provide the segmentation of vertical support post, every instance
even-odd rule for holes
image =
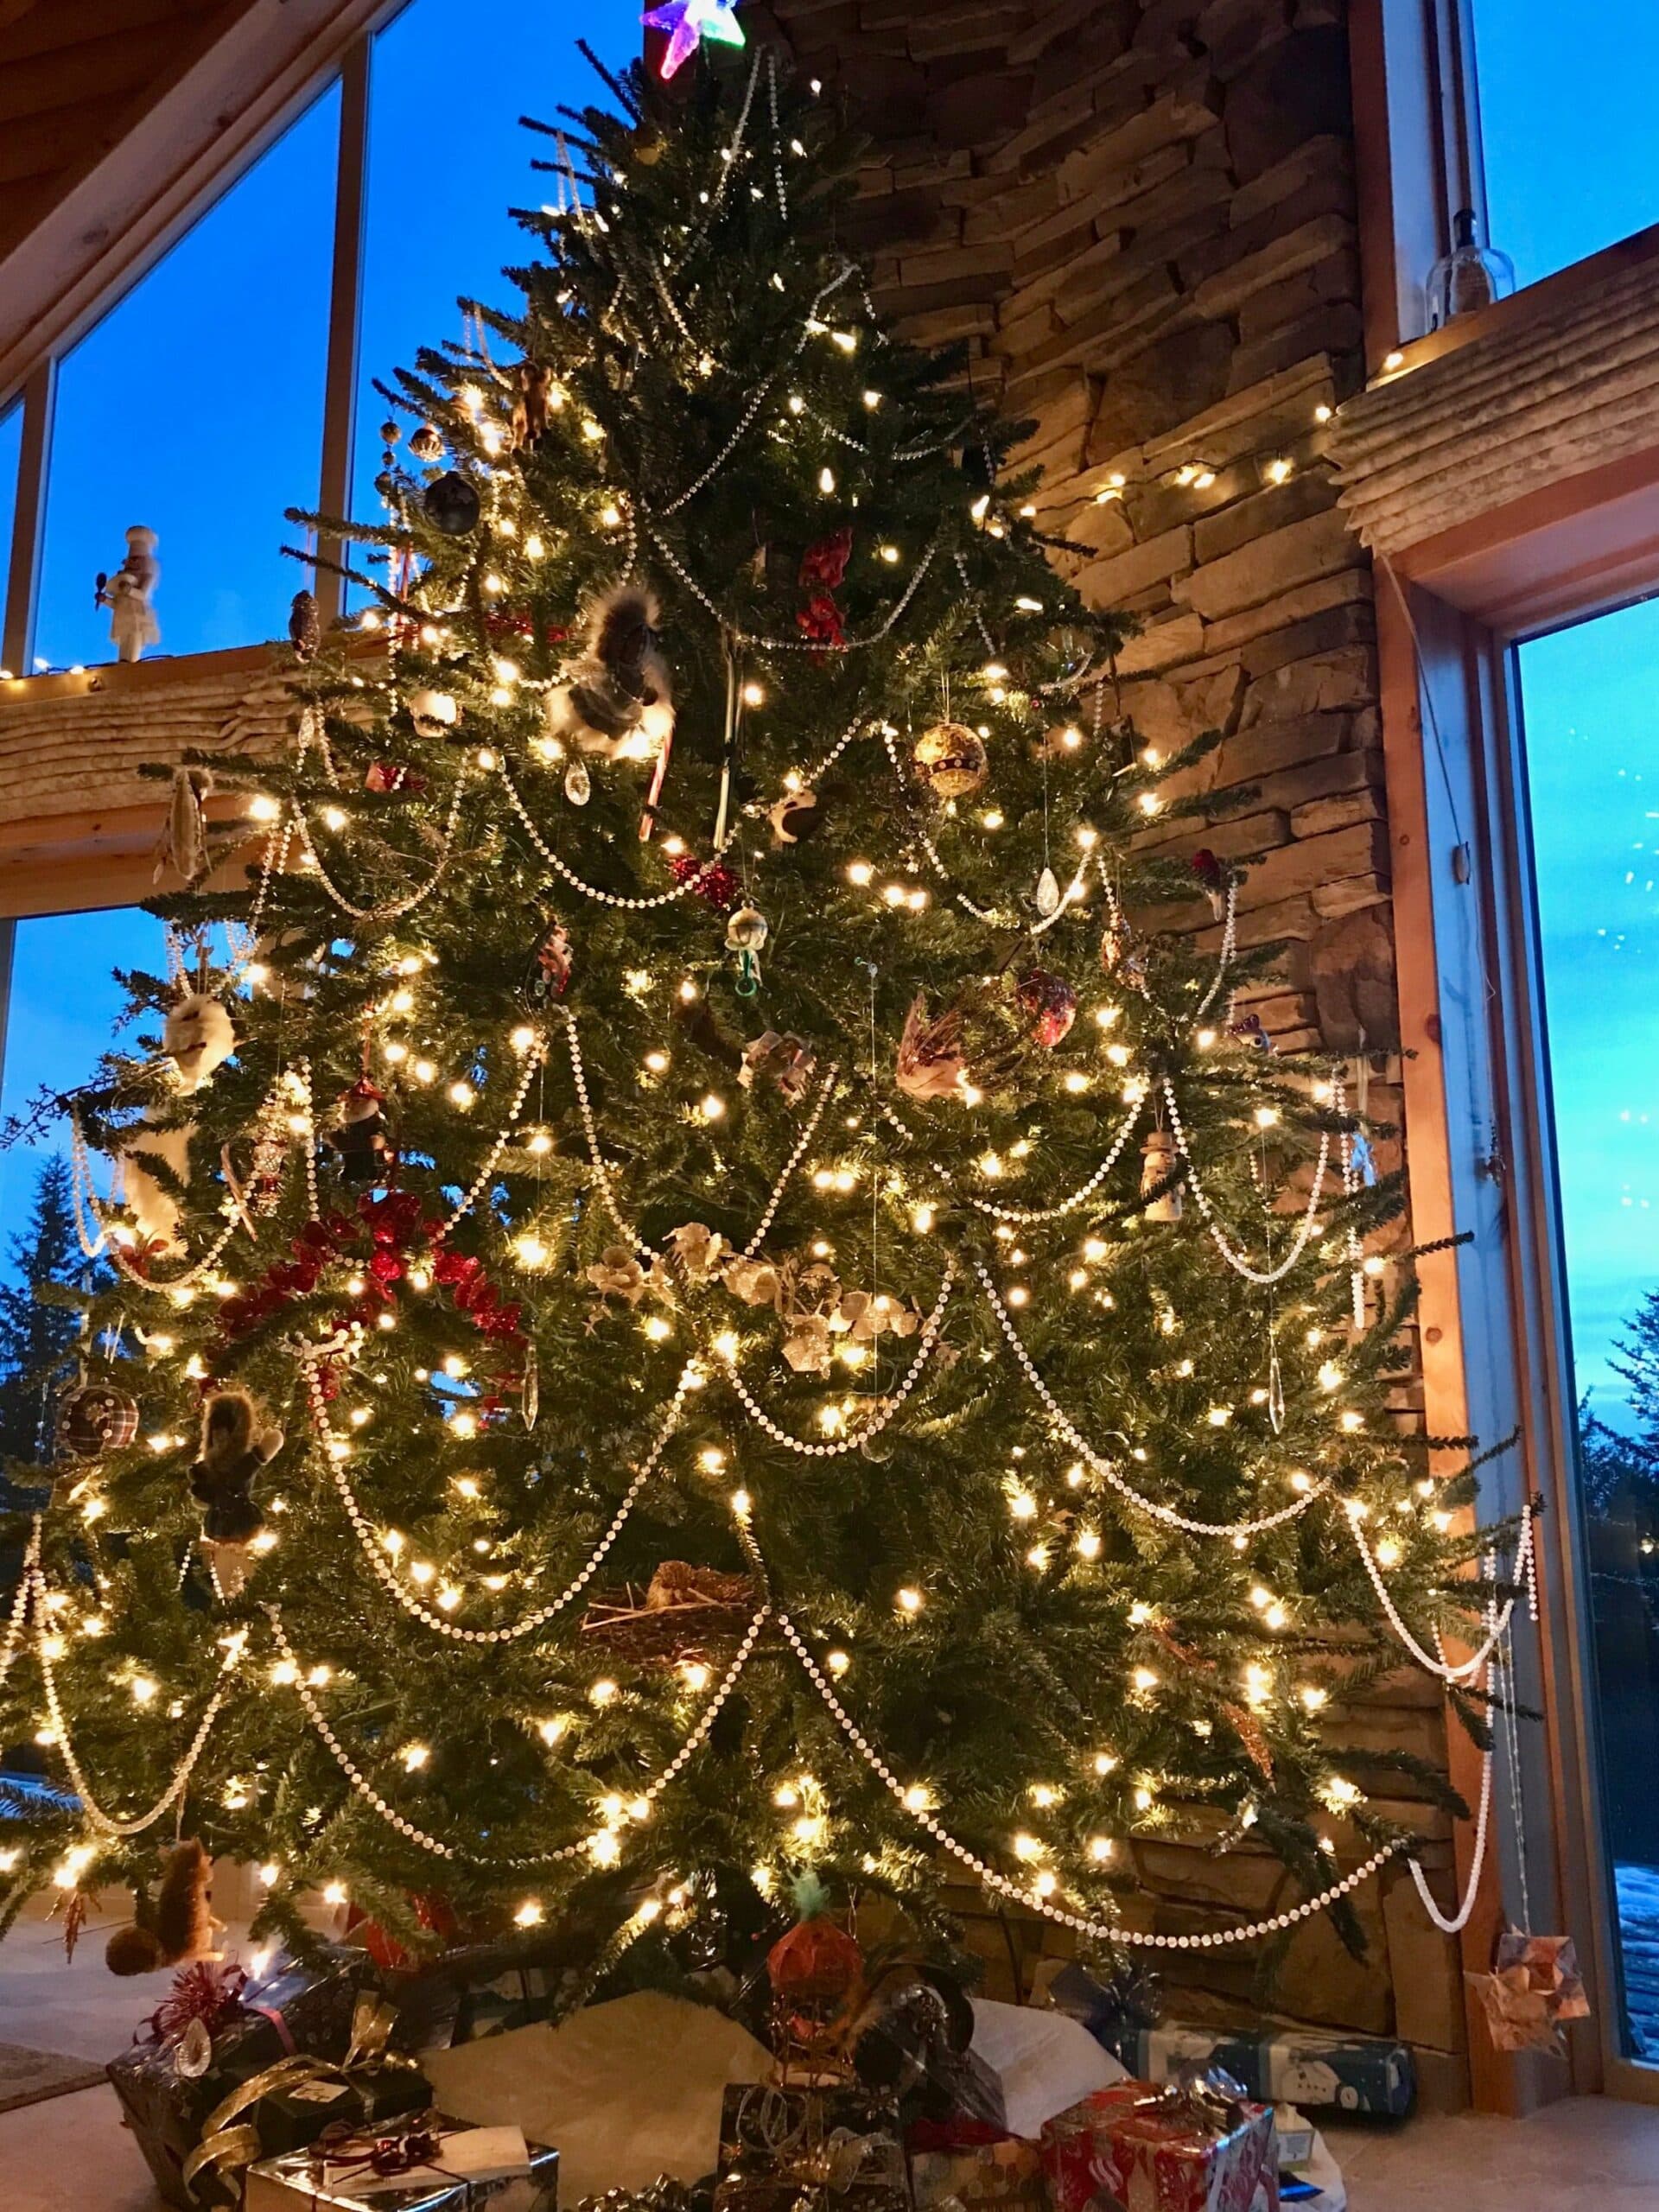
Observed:
[[[342,63],[335,215],[319,506],[324,513],[344,517],[351,506],[359,359],[372,40],[366,33],[353,41]],[[344,579],[319,565],[315,588],[324,625],[339,617],[344,608]],[[340,561],[345,550],[342,540],[323,537],[316,549],[321,560]]]
[[[55,387],[56,362],[49,356],[35,368],[24,386],[22,432],[7,593],[0,639],[0,664],[19,677],[28,674],[34,643]]]

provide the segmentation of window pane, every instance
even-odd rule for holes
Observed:
[[[1593,1655],[1600,1711],[1605,1828],[1617,1873],[1625,1991],[1625,2044],[1631,2056],[1659,2064],[1659,1796],[1652,1782],[1659,1764],[1659,605],[1649,603],[1525,645],[1521,662],[1570,1315],[1580,1416],[1582,1480],[1593,1617]]]
[[[94,575],[119,566],[128,525],[140,523],[159,532],[161,652],[175,654],[239,645],[283,634],[287,607],[303,573],[279,549],[297,540],[283,507],[317,504],[340,102],[337,86],[313,105],[63,361],[58,383],[35,653],[53,666],[112,659],[108,611],[93,607]]]
[[[376,38],[373,48],[354,508],[365,519],[378,512],[378,429],[387,412],[371,380],[413,364],[416,348],[462,337],[458,297],[464,294],[511,313],[521,297],[499,272],[532,258],[531,242],[506,213],[509,207],[536,207],[553,198],[550,178],[529,168],[531,159],[553,157],[555,142],[519,128],[521,114],[555,123],[560,104],[613,105],[610,93],[573,43],[578,29],[607,66],[619,70],[641,51],[640,0],[588,0],[578,20],[541,0],[514,0],[491,17],[488,39],[480,39],[477,0],[415,0]],[[417,218],[412,181],[440,161],[442,175],[419,194]],[[435,141],[435,124],[450,117],[451,142]],[[503,70],[499,57],[510,50],[513,66]]]
[[[0,624],[3,623],[9,586],[9,574],[15,512],[17,474],[20,459],[23,410],[20,402],[0,417]]]
[[[1476,0],[1476,51],[1492,243],[1514,257],[1518,284],[1529,284],[1659,219],[1659,182],[1652,152],[1652,86],[1659,69],[1659,10],[1568,4],[1568,0]]]

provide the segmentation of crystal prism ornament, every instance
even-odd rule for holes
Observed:
[[[1282,1432],[1287,1414],[1281,1368],[1275,1343],[1270,1343],[1267,1403],[1270,1424],[1275,1436]]]
[[[1046,866],[1039,877],[1035,891],[1035,902],[1039,913],[1046,919],[1053,916],[1058,910],[1061,901],[1061,892],[1057,876],[1051,867]]]
[[[577,760],[572,762],[566,772],[563,787],[566,798],[572,804],[579,807],[587,805],[591,797],[592,785],[588,770],[583,762]]]
[[[533,1430],[536,1426],[539,1410],[539,1377],[537,1355],[532,1344],[526,1352],[522,1376],[520,1405],[521,1417],[527,1430]]]

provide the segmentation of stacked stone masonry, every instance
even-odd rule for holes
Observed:
[[[849,100],[872,141],[850,232],[875,261],[877,304],[918,341],[962,343],[967,378],[1032,429],[1015,459],[1042,467],[1041,524],[1084,549],[1062,563],[1092,602],[1131,613],[1141,626],[1119,659],[1122,704],[1147,742],[1167,751],[1210,728],[1224,740],[1195,775],[1206,789],[1249,789],[1249,798],[1206,842],[1251,865],[1239,904],[1242,939],[1286,944],[1281,977],[1261,988],[1256,1009],[1281,1043],[1365,1055],[1372,1115],[1399,1120],[1398,1039],[1370,563],[1338,511],[1326,446],[1328,411],[1362,383],[1359,277],[1344,0],[772,0],[778,29],[803,66]],[[1263,1997],[1287,2018],[1402,2035],[1418,2048],[1426,2093],[1441,2104],[1462,2100],[1465,2029],[1456,1947],[1433,1932],[1402,1872],[1358,1893],[1369,1955],[1352,1961],[1322,1920],[1281,1944],[1167,1967],[1182,2009],[1235,2017]],[[1161,1929],[1212,1925],[1216,1908],[1273,1912],[1290,1894],[1277,1862],[1248,1849],[1217,1857],[1198,1844],[1142,1843],[1135,1853]],[[1445,1766],[1445,1714],[1433,1683],[1400,1675],[1364,1697],[1352,1722],[1363,1740]],[[1379,1801],[1421,1831],[1443,1902],[1451,1891],[1451,1834],[1444,1818],[1379,1769]],[[1057,1934],[993,1917],[982,1923],[988,1971],[1008,1984]],[[1204,905],[1178,922],[1210,929]]]

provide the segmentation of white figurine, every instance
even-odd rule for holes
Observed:
[[[127,554],[120,568],[111,575],[98,579],[98,602],[111,608],[111,637],[121,662],[137,662],[146,646],[158,644],[162,635],[152,602],[161,572],[156,553],[157,533],[145,526],[135,525],[126,531]]]

